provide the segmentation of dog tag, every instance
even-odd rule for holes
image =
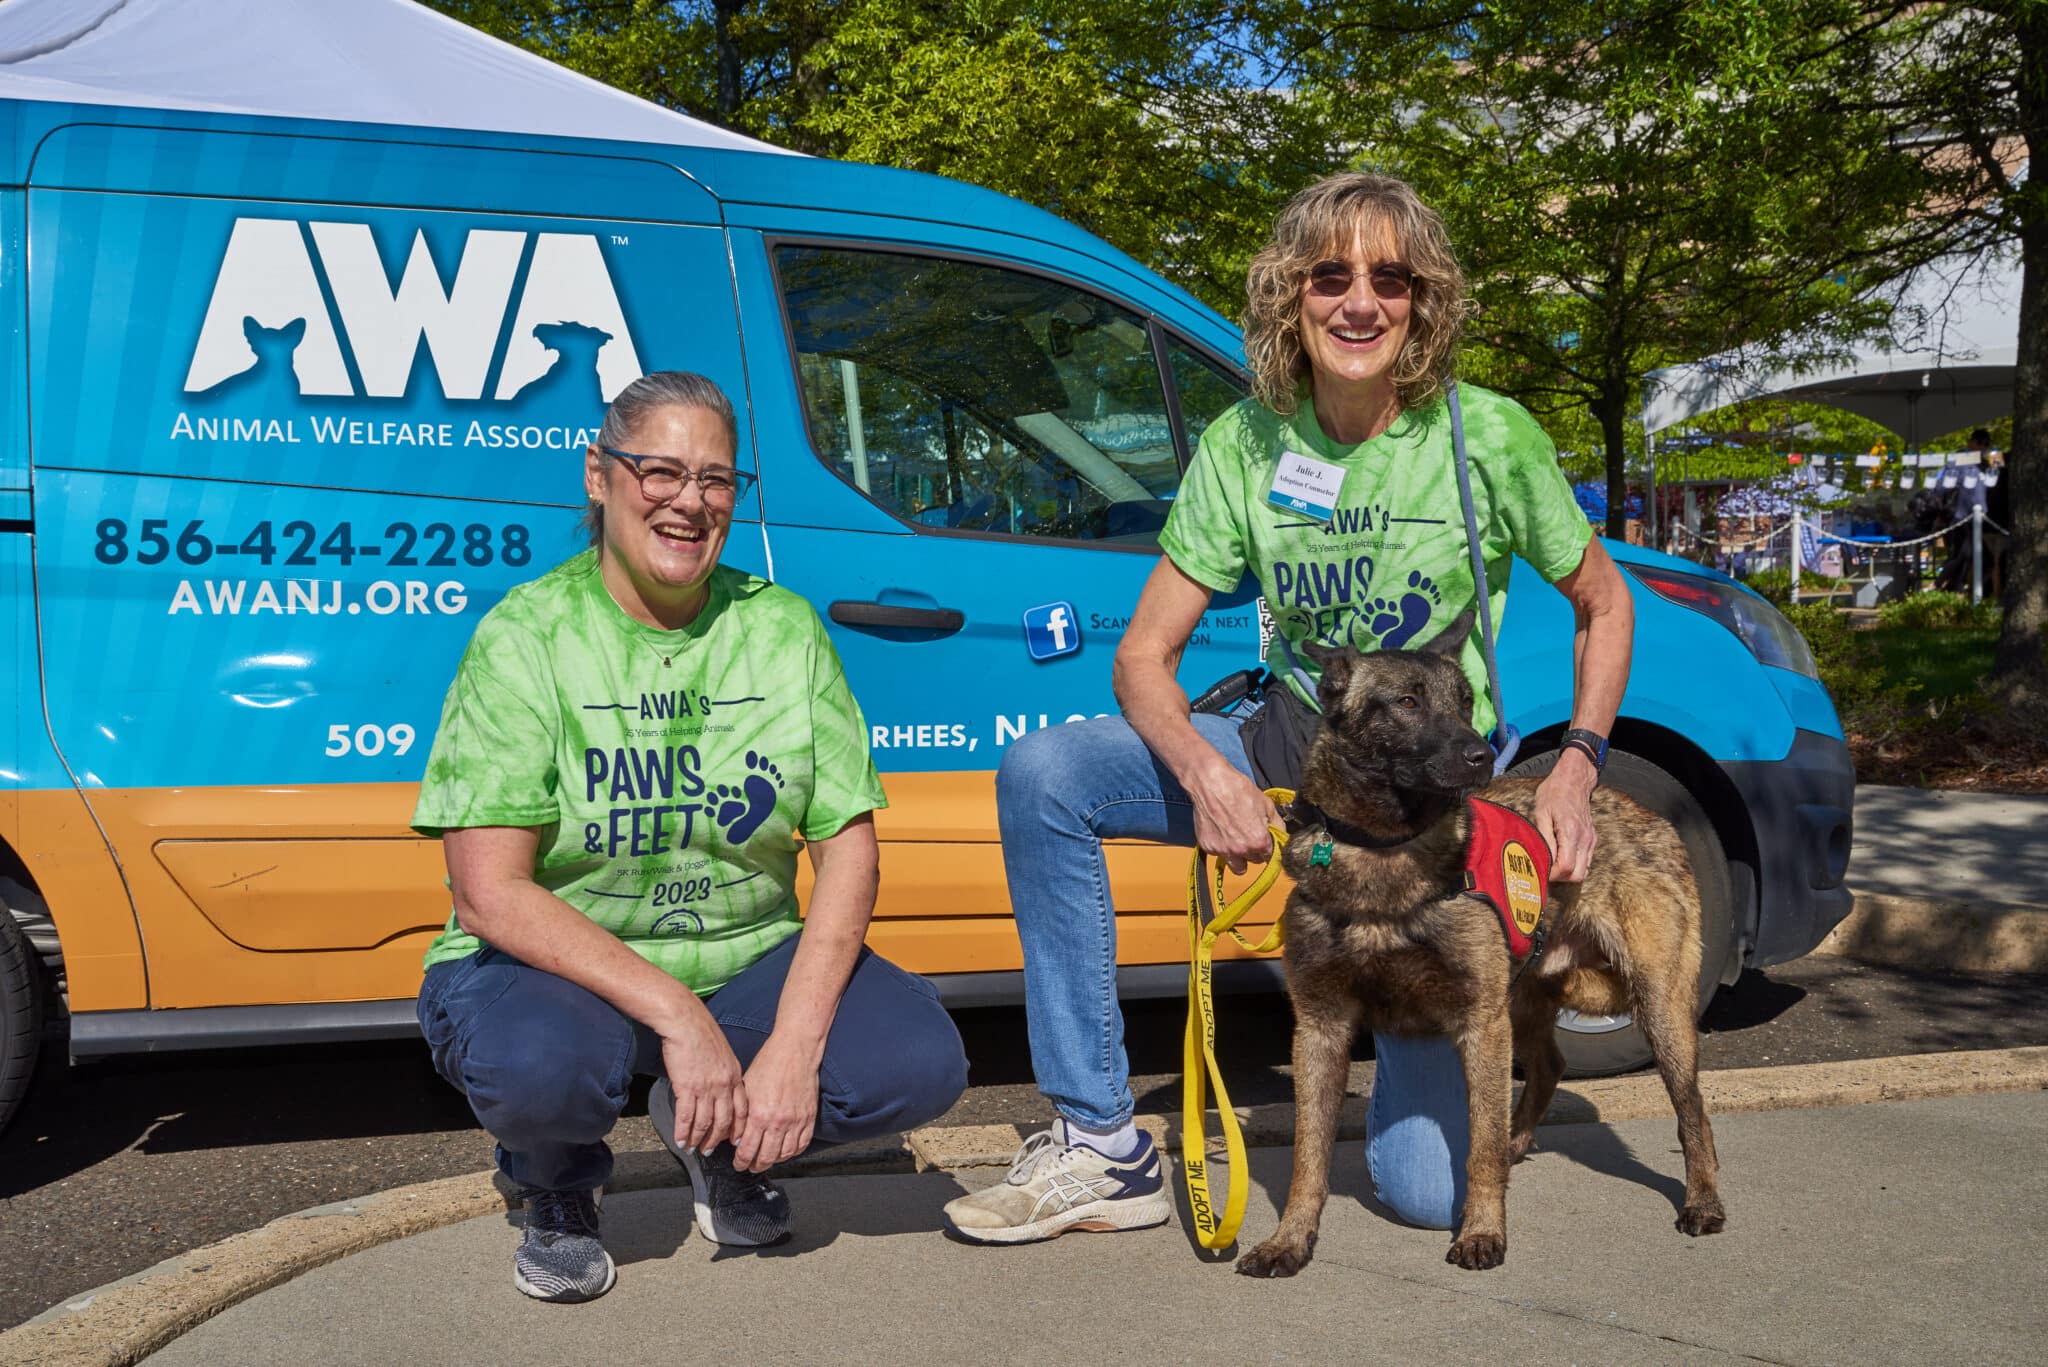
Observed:
[[[1334,842],[1325,836],[1317,839],[1311,847],[1309,863],[1313,866],[1329,866],[1332,861]]]

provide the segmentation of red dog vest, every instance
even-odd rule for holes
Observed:
[[[1510,809],[1476,798],[1468,799],[1470,833],[1465,864],[1465,894],[1490,903],[1500,918],[1511,957],[1520,962],[1541,949],[1540,925],[1551,864],[1551,853],[1531,822]]]

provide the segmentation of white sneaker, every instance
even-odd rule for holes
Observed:
[[[1161,1159],[1149,1135],[1140,1130],[1140,1146],[1128,1160],[1112,1160],[1087,1145],[1067,1142],[1065,1121],[1058,1121],[1054,1128],[1033,1134],[1024,1142],[1004,1179],[982,1191],[956,1198],[943,1208],[949,1229],[970,1242],[996,1244],[1022,1243],[1053,1238],[1071,1230],[1110,1231],[1155,1227],[1168,1221],[1173,1209],[1163,1177]]]

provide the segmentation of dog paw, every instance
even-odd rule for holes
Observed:
[[[1533,1132],[1511,1136],[1508,1152],[1508,1160],[1510,1164],[1518,1163],[1524,1160],[1533,1148],[1534,1134]]]
[[[1505,1259],[1505,1236],[1486,1234],[1475,1234],[1461,1237],[1454,1243],[1446,1256],[1446,1261],[1469,1270],[1487,1270],[1501,1265]]]
[[[1722,1206],[1717,1202],[1688,1204],[1683,1207],[1674,1225],[1681,1232],[1694,1237],[1721,1232],[1725,1228],[1726,1216]]]
[[[1312,1254],[1312,1242],[1299,1246],[1276,1239],[1269,1239],[1241,1257],[1234,1266],[1239,1274],[1253,1277],[1272,1278],[1293,1276],[1310,1261]]]

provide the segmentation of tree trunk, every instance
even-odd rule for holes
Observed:
[[[1593,402],[1592,409],[1600,425],[1603,437],[1607,490],[1607,513],[1605,533],[1611,539],[1625,539],[1627,487],[1626,389],[1620,394],[1604,394]]]
[[[2014,194],[2023,259],[2014,386],[2014,429],[2004,478],[2010,481],[2011,534],[2006,553],[2002,602],[2004,614],[1989,690],[2017,715],[2035,715],[2048,698],[2048,498],[2048,186],[2040,179],[2038,154],[2048,149],[2048,13],[2037,9],[2016,23],[2021,48],[2019,90],[2020,129],[2027,142],[2032,172]]]
[[[714,18],[717,76],[716,98],[718,121],[726,127],[734,126],[740,107],[740,60],[737,45],[730,34],[730,22],[743,8],[744,0],[714,0]]]

